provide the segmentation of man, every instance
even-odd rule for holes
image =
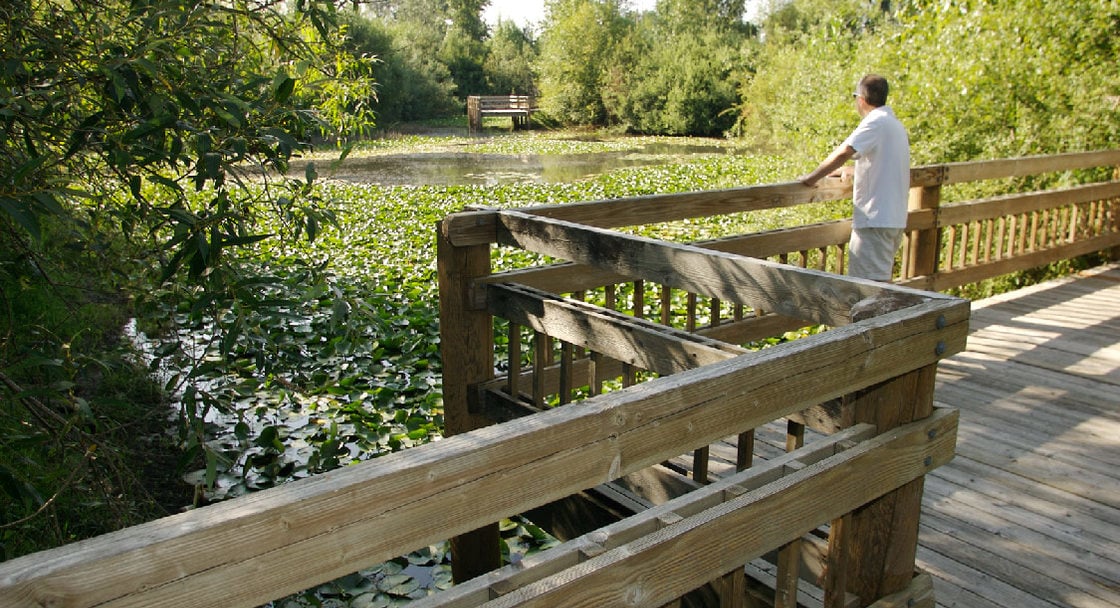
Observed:
[[[894,257],[901,243],[906,222],[909,185],[910,153],[907,132],[886,102],[889,86],[882,76],[870,74],[861,79],[853,96],[861,119],[860,125],[813,172],[800,178],[802,184],[812,187],[825,176],[848,179],[853,177],[853,221],[849,249],[849,275],[880,281],[891,281]],[[847,161],[855,158],[854,171],[844,166]]]

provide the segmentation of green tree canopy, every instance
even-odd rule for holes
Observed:
[[[942,162],[1116,147],[1120,131],[1120,71],[1115,69],[1120,37],[1120,4],[1112,0],[1032,0],[1010,3],[993,0],[912,0],[896,3],[793,0],[774,7],[764,21],[765,40],[740,91],[739,129],[744,135],[785,154],[807,154],[807,163],[840,142],[856,121],[848,94],[862,73],[879,72],[890,80],[892,91],[888,100],[910,131],[915,162]]]
[[[542,96],[542,107],[558,120],[575,124],[605,124],[608,113],[603,101],[602,88],[616,52],[616,48],[633,23],[623,15],[620,0],[547,0],[545,24],[540,44],[539,84]]]
[[[529,32],[520,28],[513,21],[503,21],[498,23],[488,42],[488,49],[484,69],[489,81],[489,91],[498,94],[532,94],[536,92],[536,85],[534,75],[534,65],[538,57],[535,44]]]
[[[160,246],[174,249],[164,264],[165,278],[184,265],[197,276],[217,262],[227,247],[247,244],[260,237],[252,227],[251,198],[236,194],[248,171],[285,170],[290,157],[332,127],[329,122],[360,128],[370,116],[362,107],[337,99],[355,97],[355,90],[371,84],[349,56],[331,51],[333,7],[329,2],[301,2],[302,13],[280,13],[280,3],[243,0],[218,4],[180,0],[68,2],[17,0],[0,8],[6,59],[0,77],[0,118],[4,126],[0,139],[0,209],[9,249],[26,235],[39,239],[43,219],[80,221],[76,226],[93,226],[91,214],[112,213],[130,234],[167,235]],[[322,217],[314,202],[299,202],[302,190],[293,189],[275,200],[286,223],[296,231],[313,236]],[[188,193],[209,188],[213,193],[202,203]],[[149,185],[160,190],[159,203],[147,193]]]

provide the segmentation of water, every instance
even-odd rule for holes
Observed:
[[[386,185],[494,185],[523,182],[552,183],[572,182],[618,169],[662,165],[677,161],[684,157],[698,155],[719,155],[737,153],[734,149],[718,145],[656,143],[640,145],[631,150],[557,155],[522,154],[518,155],[490,154],[448,151],[381,155],[347,158],[340,166],[330,169],[319,162],[320,177],[345,181]],[[293,162],[292,173],[302,173],[303,167]]]

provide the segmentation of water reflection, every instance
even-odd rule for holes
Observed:
[[[398,154],[348,158],[336,168],[329,169],[320,163],[320,175],[331,179],[386,185],[490,185],[521,182],[555,183],[576,181],[620,168],[654,166],[673,162],[684,156],[704,154],[717,155],[735,153],[733,149],[717,145],[676,145],[669,143],[657,143],[626,151],[556,155],[512,155],[448,152]],[[303,168],[293,163],[292,171],[302,173]]]

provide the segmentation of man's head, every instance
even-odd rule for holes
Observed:
[[[889,87],[887,80],[883,77],[875,74],[869,74],[862,77],[857,86],[855,97],[860,98],[872,107],[879,107],[886,104]]]

